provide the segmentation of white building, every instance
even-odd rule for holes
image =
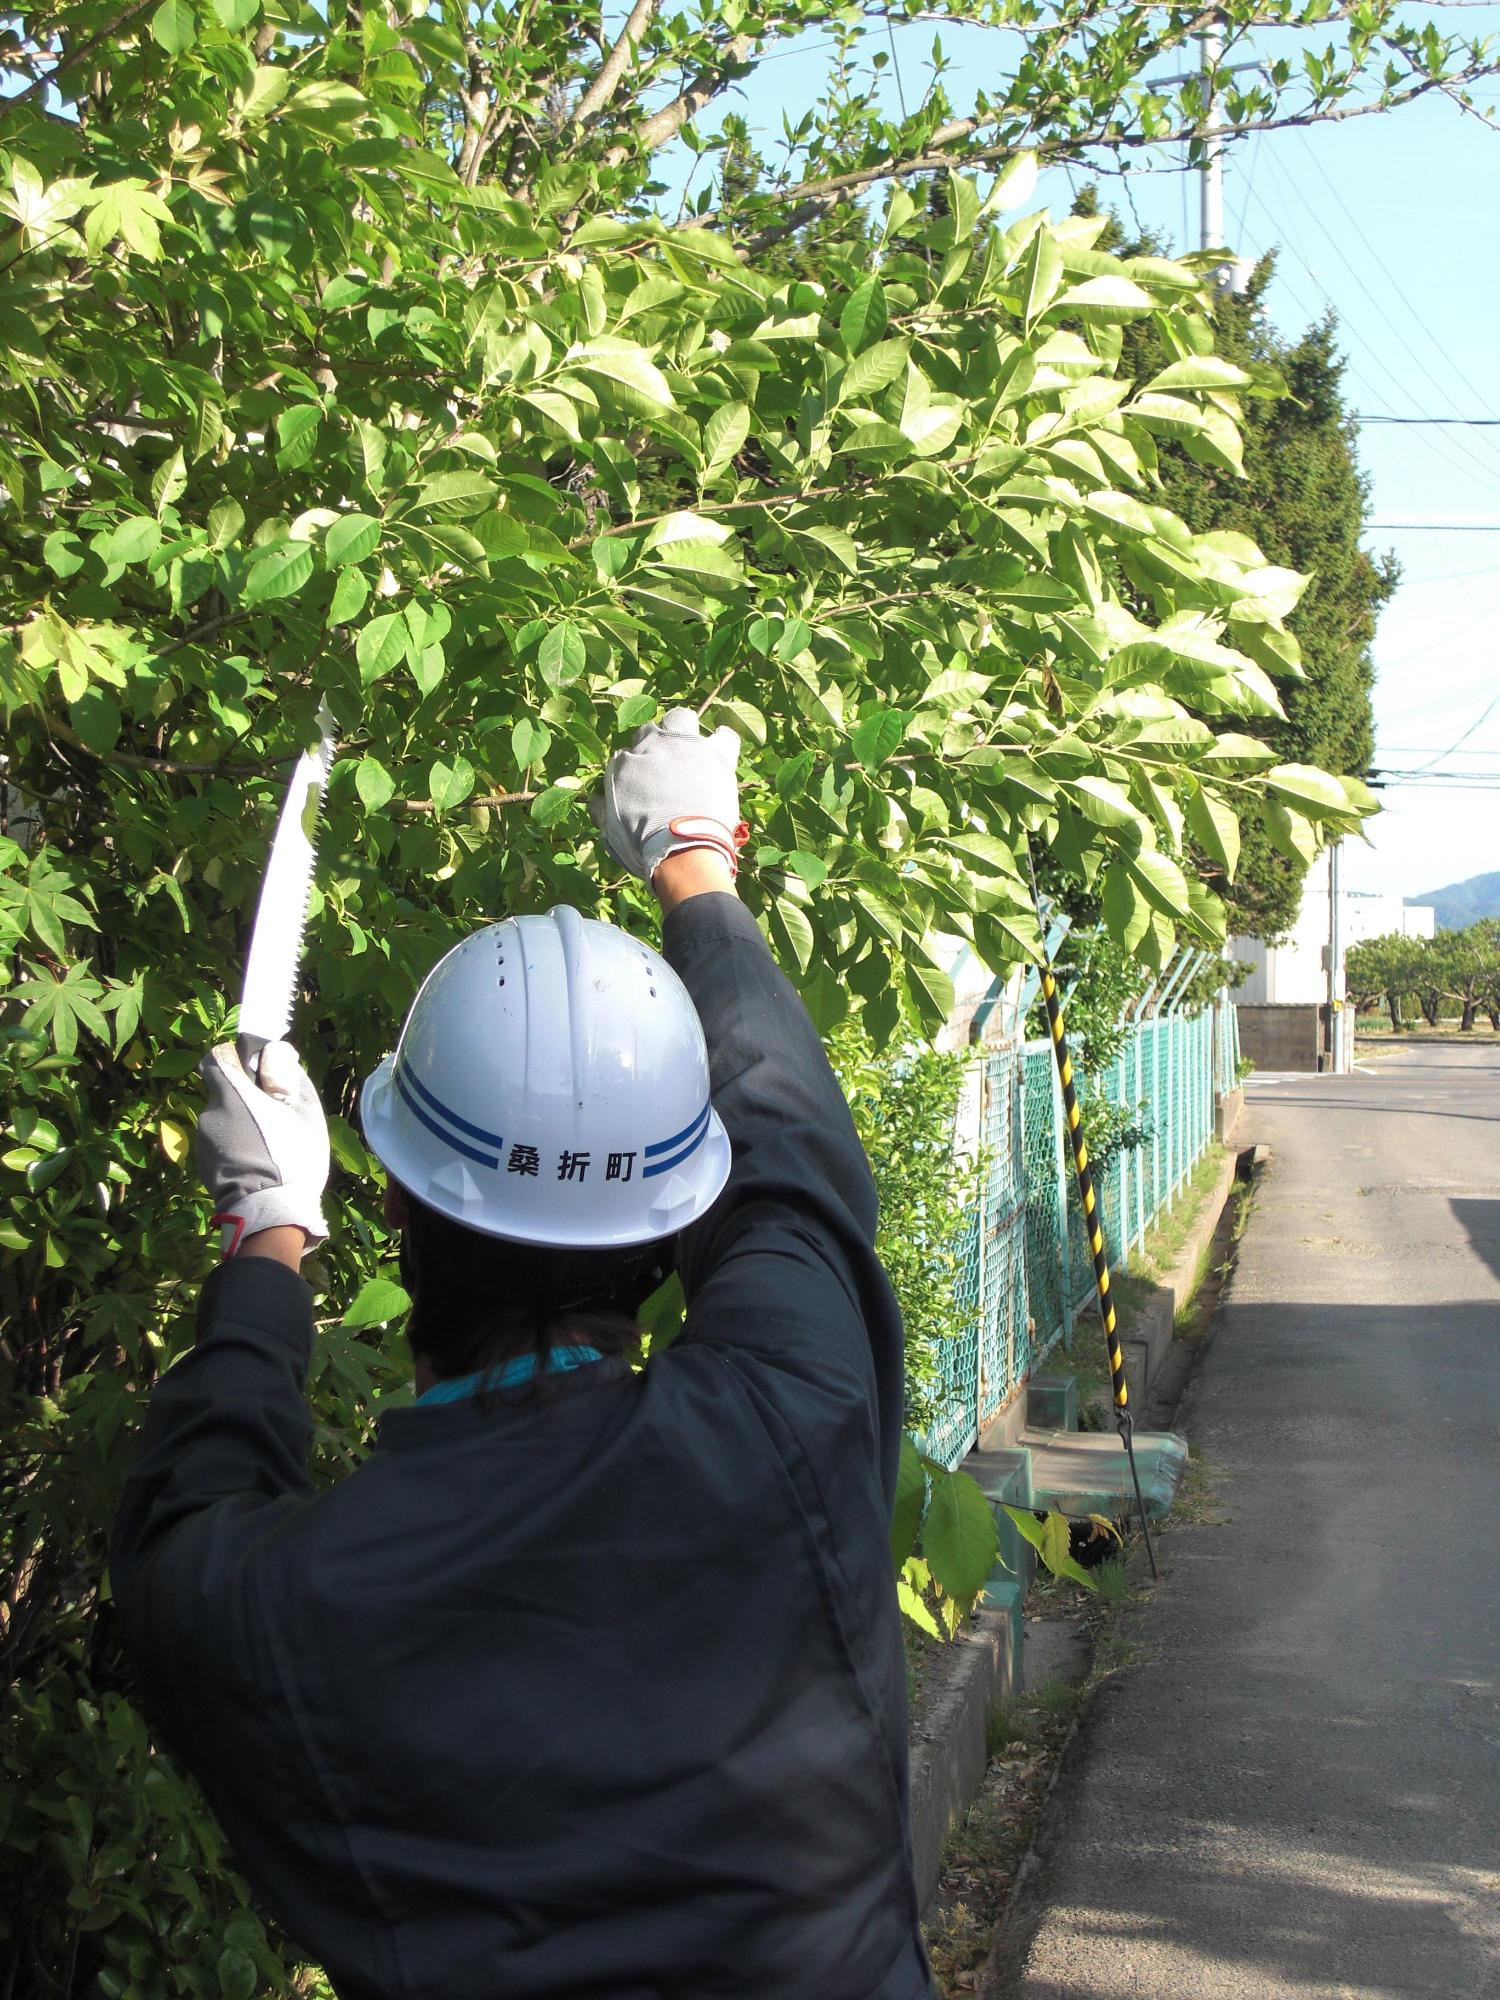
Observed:
[[[1269,1007],[1326,1007],[1331,1000],[1340,1008],[1346,997],[1343,956],[1352,944],[1391,933],[1430,939],[1437,929],[1435,908],[1425,905],[1407,905],[1399,895],[1349,890],[1342,882],[1337,845],[1309,871],[1298,915],[1285,941],[1272,945],[1255,938],[1230,938],[1228,956],[1252,967],[1231,997],[1241,1005]],[[1346,1070],[1352,1062],[1352,1034],[1337,1034],[1335,1069]]]
[[[1308,881],[1295,925],[1284,943],[1269,946],[1260,939],[1232,938],[1228,947],[1230,957],[1253,968],[1232,996],[1238,1003],[1323,1004],[1329,1000],[1328,953],[1333,929],[1326,873],[1320,869]],[[1339,900],[1340,957],[1354,943],[1394,933],[1429,939],[1436,933],[1435,909],[1428,905],[1407,905],[1398,895],[1344,890]],[[1334,998],[1345,998],[1341,976]]]

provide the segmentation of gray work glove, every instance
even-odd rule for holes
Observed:
[[[257,1078],[246,1072],[234,1043],[217,1045],[200,1065],[209,1099],[197,1122],[196,1165],[215,1203],[214,1223],[222,1225],[223,1256],[233,1256],[244,1239],[268,1227],[293,1226],[304,1230],[308,1249],[328,1236],[320,1204],[331,1161],[327,1125],[317,1093],[290,1043],[269,1043],[260,1054]]]
[[[697,847],[718,850],[736,873],[738,850],[749,833],[740,816],[736,769],[741,746],[736,732],[725,725],[705,739],[696,712],[680,707],[667,713],[662,723],[643,726],[631,747],[612,756],[605,773],[602,805],[594,812],[611,852],[632,873],[649,882],[660,863],[670,854]]]

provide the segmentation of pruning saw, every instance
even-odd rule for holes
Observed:
[[[325,786],[337,749],[336,723],[325,699],[318,704],[318,740],[303,752],[295,766],[280,814],[263,881],[246,964],[236,1043],[243,1065],[253,1074],[261,1052],[269,1042],[285,1039],[289,1032],[316,856],[317,823]]]

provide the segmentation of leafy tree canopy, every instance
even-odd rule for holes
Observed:
[[[1160,441],[1236,475],[1243,397],[1268,385],[1214,349],[1214,298],[1198,262],[1109,255],[1094,220],[1024,214],[1031,156],[1162,136],[1200,116],[1190,85],[1159,92],[1142,71],[1200,18],[1158,8],[995,11],[1024,54],[969,122],[933,101],[897,128],[850,99],[802,139],[785,187],[746,191],[746,213],[670,228],[653,212],[651,154],[776,38],[828,18],[816,5],[750,15],[729,0],[689,21],[640,1],[616,40],[570,9],[119,0],[15,12],[0,49],[14,92],[0,102],[0,516],[5,780],[0,800],[0,1312],[3,1346],[7,1839],[0,1884],[9,1989],[137,1994],[286,1991],[288,1959],[246,1908],[211,1821],[148,1744],[126,1700],[99,1582],[103,1535],[145,1387],[182,1346],[210,1250],[185,1166],[201,1050],[230,1029],[244,939],[285,766],[326,694],[341,724],[297,1032],[333,1116],[335,1236],[312,1278],[327,1308],[310,1388],[321,1474],[347,1467],[404,1371],[383,1326],[401,1305],[352,1105],[426,968],[465,926],[556,899],[640,924],[642,895],[603,859],[582,800],[621,735],[683,699],[747,738],[746,806],[760,833],[745,889],[824,1027],[857,1007],[877,1048],[903,1023],[935,1024],[951,997],[931,935],[959,932],[997,969],[1036,947],[1027,844],[1095,894],[1110,934],[1148,962],[1224,923],[1193,857],[1233,874],[1246,824],[1302,856],[1372,804],[1359,784],[1277,756],[1253,731],[1302,674],[1289,622],[1303,582],[1238,528],[1198,532],[1160,499]],[[1227,96],[1230,116],[1264,124],[1455,88],[1490,62],[1370,0],[1299,71]],[[813,204],[824,226],[815,274],[763,269],[757,248]],[[1152,322],[1163,365],[1138,379],[1123,359],[1126,329]],[[1313,26],[1315,7],[1228,11],[1235,36],[1262,18]],[[919,203],[905,181],[939,171],[942,199]],[[887,181],[871,221],[842,197]]]

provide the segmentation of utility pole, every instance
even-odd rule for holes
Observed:
[[[1218,67],[1223,51],[1223,26],[1217,18],[1200,35],[1200,72],[1204,98],[1205,150],[1200,175],[1200,250],[1223,249],[1225,245],[1223,194],[1222,141],[1219,130],[1223,108],[1218,91]]]
[[[1202,87],[1203,101],[1201,120],[1203,155],[1200,167],[1200,204],[1199,249],[1226,252],[1212,275],[1219,291],[1237,292],[1243,289],[1254,267],[1251,261],[1227,254],[1223,194],[1223,104],[1218,90],[1221,77],[1245,71],[1262,71],[1263,62],[1253,61],[1223,66],[1224,36],[1222,21],[1217,16],[1200,34],[1200,62],[1197,74]],[[1188,81],[1186,73],[1160,79],[1164,85],[1176,85]]]

